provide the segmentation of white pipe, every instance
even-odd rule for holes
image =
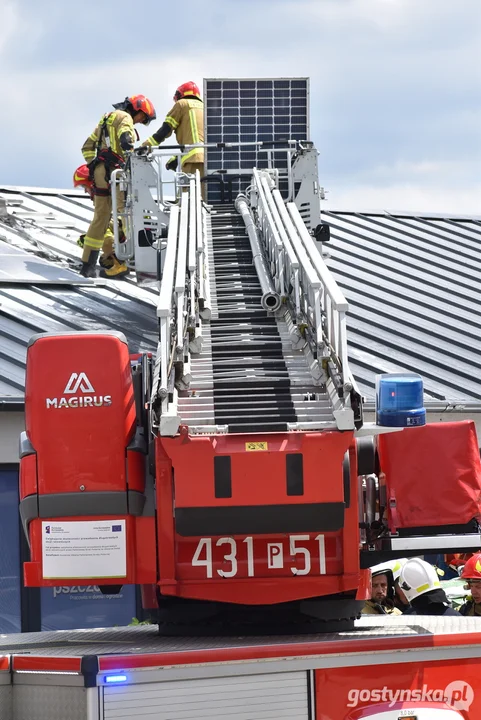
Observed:
[[[279,295],[275,290],[261,245],[257,231],[245,196],[239,195],[236,199],[235,204],[235,208],[241,215],[244,221],[249,238],[254,262],[261,286],[262,294],[261,304],[264,309],[271,312],[277,311],[281,305],[281,301]]]

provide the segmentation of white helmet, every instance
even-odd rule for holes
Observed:
[[[418,597],[432,590],[441,588],[441,584],[436,571],[434,567],[426,561],[416,558],[412,558],[405,563],[401,570],[399,578],[399,585],[409,602]]]
[[[391,573],[394,582],[399,578],[403,565],[407,562],[407,558],[401,558],[396,560],[386,561],[370,568],[372,577],[376,575],[383,574]]]

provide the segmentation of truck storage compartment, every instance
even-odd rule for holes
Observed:
[[[20,440],[20,513],[31,551],[31,562],[25,564],[25,584],[53,584],[57,579],[77,578],[86,582],[90,579],[103,578],[102,583],[134,582],[135,571],[136,519],[142,515],[145,501],[145,442],[137,420],[129,350],[125,337],[119,333],[93,333],[38,334],[31,339],[27,353],[26,398],[26,429]],[[140,532],[145,535],[147,529],[144,524]]]
[[[480,519],[481,483],[481,463],[475,425],[472,421],[428,424],[420,428],[405,429],[401,432],[383,434],[377,439],[381,467],[385,477],[389,525],[391,532],[428,528],[441,528],[446,531],[460,532],[459,527],[464,525],[471,529]]]

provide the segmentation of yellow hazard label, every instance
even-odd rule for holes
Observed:
[[[245,447],[246,451],[263,451],[268,450],[268,443],[266,442],[246,442]]]

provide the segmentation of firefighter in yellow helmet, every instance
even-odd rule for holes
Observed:
[[[95,277],[97,259],[104,242],[105,234],[111,220],[112,202],[110,186],[110,176],[113,170],[124,166],[127,153],[131,152],[138,137],[133,125],[139,123],[147,125],[156,118],[154,105],[144,95],[134,95],[112,106],[116,109],[104,115],[95,129],[82,146],[82,153],[89,168],[90,177],[93,182],[94,206],[94,217],[84,237],[81,274],[85,277]],[[128,273],[128,267],[114,258],[112,266],[101,271],[102,277],[113,278],[122,277]],[[118,211],[122,212],[124,205],[123,193],[118,192],[117,197]]]
[[[175,104],[167,115],[161,128],[145,141],[141,146],[157,146],[174,133],[179,145],[203,144],[204,140],[204,110],[198,86],[194,82],[190,81],[179,86],[174,96]],[[204,148],[193,148],[182,156],[181,171],[194,174],[198,169],[202,178],[204,174]],[[178,157],[172,157],[166,164],[167,169],[176,170],[178,165]]]

